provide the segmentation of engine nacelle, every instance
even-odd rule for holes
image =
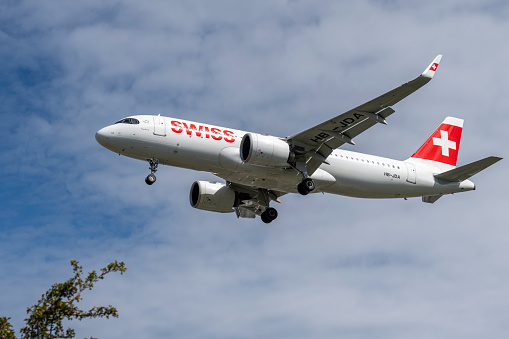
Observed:
[[[292,162],[295,156],[290,150],[289,144],[282,140],[276,137],[252,133],[248,133],[243,136],[240,146],[240,157],[243,162],[255,165],[269,167],[288,167],[290,162]]]
[[[223,213],[233,212],[236,197],[234,190],[221,183],[201,181],[197,181],[192,184],[189,197],[191,206],[198,209]]]

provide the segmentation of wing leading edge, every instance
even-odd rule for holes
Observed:
[[[352,139],[366,130],[378,123],[387,124],[385,119],[396,111],[389,107],[397,103],[419,89],[426,84],[433,78],[441,59],[442,55],[438,55],[428,67],[416,78],[376,98],[335,117],[311,128],[288,138],[288,142],[293,146],[296,153],[306,165],[307,174],[311,175],[322,163],[326,163],[326,159],[332,152],[335,149],[346,143],[354,144]]]

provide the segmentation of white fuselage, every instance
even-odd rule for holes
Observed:
[[[131,116],[138,120],[139,124],[118,123],[104,128],[97,132],[96,137],[99,143],[106,148],[116,153],[140,160],[158,158],[160,164],[210,172],[227,181],[244,185],[286,192],[297,192],[296,186],[303,180],[301,172],[290,166],[286,168],[276,168],[253,165],[242,162],[239,153],[240,140],[247,132],[173,118],[148,115]],[[314,191],[364,198],[401,198],[453,193],[476,189],[474,184],[468,180],[458,183],[441,181],[432,176],[441,171],[425,163],[411,158],[405,161],[401,161],[359,153],[336,149],[327,159],[327,163],[322,164],[311,176],[318,188]]]

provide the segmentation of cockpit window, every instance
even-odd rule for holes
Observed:
[[[137,119],[131,118],[125,118],[121,120],[116,122],[115,124],[121,123],[128,124],[139,124],[139,121]]]

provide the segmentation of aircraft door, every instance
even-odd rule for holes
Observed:
[[[407,168],[407,182],[415,184],[416,182],[416,170],[414,165],[410,163],[405,163],[405,164]]]
[[[166,130],[165,121],[164,117],[158,115],[153,117],[154,119],[154,135],[165,136],[166,136]]]

